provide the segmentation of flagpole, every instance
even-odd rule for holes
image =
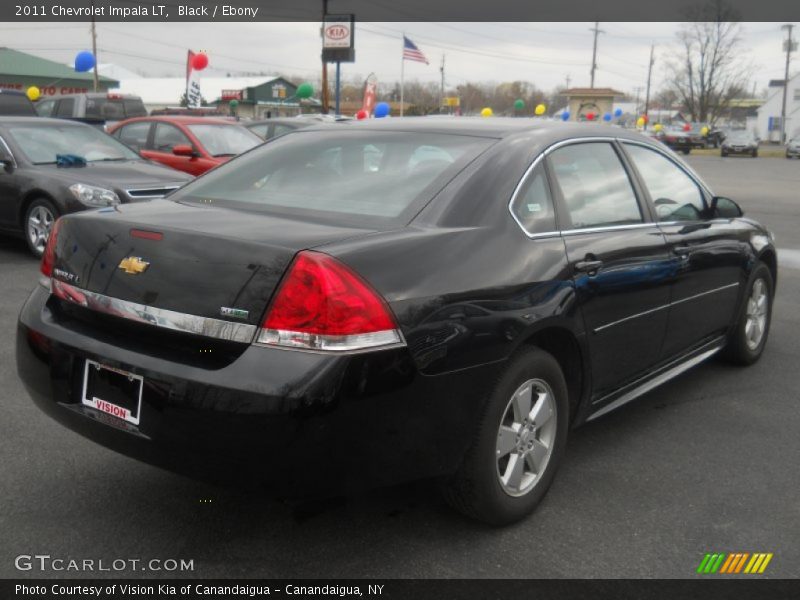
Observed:
[[[402,45],[401,52],[401,84],[400,107],[400,116],[402,117],[404,114],[404,66],[405,60],[404,56],[405,46],[405,35],[403,32],[401,41]]]

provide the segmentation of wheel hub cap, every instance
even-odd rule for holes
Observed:
[[[50,234],[55,219],[50,210],[43,206],[37,206],[30,214],[28,218],[28,235],[32,246],[39,252],[43,252]]]
[[[513,395],[505,410],[499,427],[496,448],[496,463],[498,480],[503,490],[508,494],[516,497],[525,495],[532,490],[541,478],[551,455],[556,429],[556,412],[554,396],[551,388],[545,381],[538,379],[531,379],[522,384]]]
[[[758,278],[753,284],[750,295],[747,300],[746,310],[745,333],[745,338],[747,345],[750,350],[755,350],[760,345],[765,333],[769,306],[769,298],[766,284],[763,279]]]

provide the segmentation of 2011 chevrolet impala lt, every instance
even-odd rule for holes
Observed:
[[[17,347],[18,371],[37,406],[64,425],[105,446],[147,462],[199,477],[234,476],[272,484],[288,493],[323,494],[420,478],[437,478],[453,506],[492,524],[513,522],[531,512],[553,481],[571,427],[601,416],[719,352],[740,365],[757,361],[766,344],[776,281],[776,253],[771,234],[727,198],[718,197],[671,150],[639,134],[608,126],[527,121],[527,119],[389,119],[300,129],[257,148],[185,186],[166,199],[65,216],[56,223],[41,264],[42,279],[20,312]]]

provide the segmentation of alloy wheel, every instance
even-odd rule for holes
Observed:
[[[27,228],[29,240],[32,247],[39,253],[43,253],[53,225],[55,221],[55,216],[46,206],[38,205],[31,210],[28,216]]]
[[[531,379],[522,384],[512,396],[507,405],[499,426],[496,448],[496,463],[498,480],[505,493],[514,497],[522,496],[530,492],[542,477],[552,453],[557,429],[557,416],[554,394],[548,383],[540,379]]]
[[[745,334],[745,338],[747,345],[750,350],[754,350],[758,348],[764,336],[766,328],[769,305],[769,295],[767,285],[763,279],[757,278],[753,283],[746,307]]]

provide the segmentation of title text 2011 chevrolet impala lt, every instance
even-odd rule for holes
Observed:
[[[42,281],[20,312],[17,348],[19,372],[37,406],[67,427],[125,455],[202,478],[224,473],[272,483],[290,493],[321,494],[420,478],[439,478],[450,502],[469,515],[499,525],[528,515],[544,495],[563,456],[568,429],[612,410],[720,351],[739,365],[757,361],[766,344],[776,281],[776,252],[769,231],[744,216],[733,200],[717,197],[674,153],[641,135],[599,125],[460,118],[361,122],[295,131],[238,157],[162,200],[66,216],[58,220],[42,260]]]

